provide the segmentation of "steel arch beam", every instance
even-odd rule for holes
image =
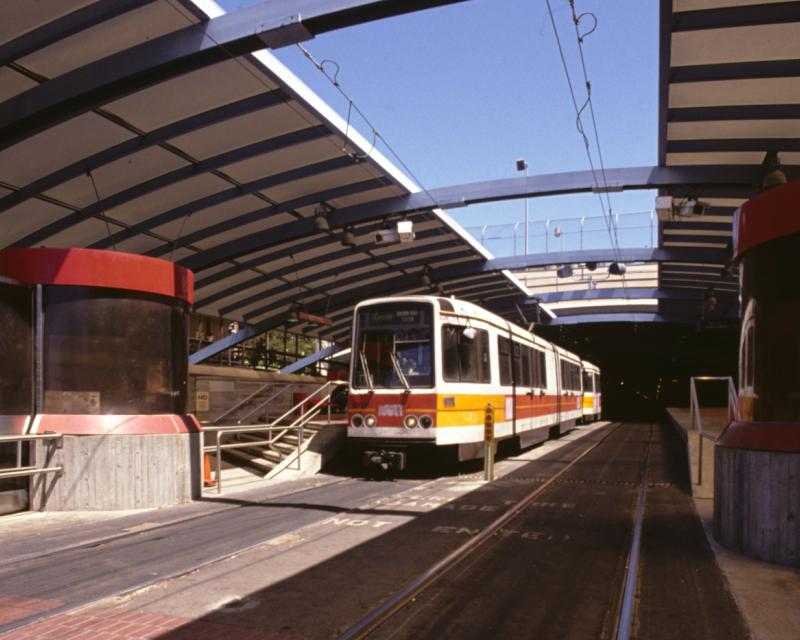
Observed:
[[[15,39],[0,46],[0,67],[75,34],[139,7],[155,2],[157,0],[100,0],[76,10],[24,34]]]
[[[328,218],[332,226],[344,226],[382,219],[391,216],[407,215],[436,208],[449,209],[496,201],[590,192],[596,187],[595,176],[589,171],[582,171],[505,179],[441,188],[374,201],[337,210]],[[755,185],[760,183],[762,168],[758,166],[724,166],[642,167],[606,170],[608,185],[630,190],[669,188],[691,188],[704,187],[728,195],[746,193],[745,197],[751,195]],[[311,230],[305,220],[285,224],[267,233],[257,233],[242,239],[217,245],[200,254],[184,259],[181,264],[197,272],[239,257],[299,238]],[[221,223],[219,232],[239,225],[235,220]]]
[[[225,315],[257,301],[303,285],[318,279],[330,277],[340,272],[363,268],[375,263],[392,261],[410,257],[422,251],[433,251],[454,249],[451,239],[447,239],[443,242],[428,244],[423,247],[413,248],[379,256],[367,255],[362,259],[315,273],[309,276],[286,283],[282,283],[265,290],[261,290],[247,297],[219,309],[220,314]],[[309,260],[302,263],[295,263],[264,275],[260,275],[222,290],[195,302],[195,308],[203,307],[260,285],[265,285],[291,273],[301,271],[319,260]],[[348,247],[324,257],[327,263],[353,254],[353,249]],[[441,260],[467,256],[467,248],[462,249],[442,256]],[[418,240],[436,236],[436,230],[431,230],[417,235]],[[395,265],[396,270],[404,268],[405,264]],[[374,247],[358,247],[362,250]],[[331,242],[326,235],[326,241]],[[426,260],[436,260],[430,257]]]
[[[415,260],[396,266],[392,265],[373,270],[368,274],[359,274],[316,287],[304,293],[302,297],[312,297],[318,295],[325,295],[327,290],[351,285],[356,285],[366,277],[371,278],[385,276],[389,277],[405,269],[418,269],[431,262],[430,257],[422,259]],[[298,295],[291,292],[296,287],[292,284],[276,288],[272,293],[268,292],[261,296],[254,296],[250,298],[263,298],[269,295],[278,295],[286,292],[290,293],[282,298],[275,300],[244,314],[245,321],[264,315],[271,308],[283,305],[297,299]],[[402,281],[418,286],[420,282],[420,275],[416,273],[399,275],[392,283]],[[469,258],[471,254],[466,247],[455,255],[448,255],[443,259]],[[323,276],[315,274],[298,280],[297,286],[301,286],[317,280]],[[368,284],[366,287],[359,287],[353,291],[359,297],[365,295],[363,291],[372,290]],[[375,284],[380,284],[378,291],[386,291],[384,279]],[[223,315],[233,310],[232,305],[221,310]],[[393,284],[391,289],[396,290],[398,285]],[[329,270],[328,277],[333,274]]]
[[[255,143],[199,161],[190,163],[97,201],[74,213],[41,228],[19,241],[19,246],[27,246],[36,244],[51,236],[77,225],[89,218],[104,215],[109,210],[148,194],[204,173],[214,171],[224,166],[262,154],[289,148],[328,136],[330,132],[321,125],[300,130]],[[244,185],[236,186],[186,205],[182,209],[190,209],[192,205],[202,208],[205,201],[223,198],[231,199],[258,191],[263,183],[270,182],[269,186],[275,186],[268,178]],[[108,248],[141,232],[150,230],[162,223],[146,225],[152,220],[160,220],[160,215],[97,241],[89,247],[99,249]],[[279,184],[293,179],[293,174],[285,178],[283,174],[273,177]],[[312,164],[313,170],[325,171],[325,167]],[[218,204],[224,200],[219,200],[213,203]],[[200,209],[194,208],[189,213]]]
[[[459,2],[464,0],[272,0],[173,32],[96,61],[52,79],[0,104],[0,149],[8,148],[24,139],[82,113],[167,80],[228,59],[266,48],[278,48],[310,39],[322,33],[375,20],[433,7]]]
[[[177,137],[226,120],[281,104],[290,99],[280,88],[227,104],[164,126],[139,136],[134,137],[53,172],[7,195],[0,199],[0,213],[54,187],[126,156],[163,143]]]
[[[234,266],[226,268],[195,281],[195,291],[238,274],[245,269],[257,269],[269,262],[292,255],[297,255],[309,250],[317,249],[330,244],[330,237],[326,234],[317,234],[303,242],[281,248],[267,254],[263,254],[249,260],[237,262]],[[380,222],[364,226],[354,229],[356,237],[366,236],[375,233],[383,226]],[[325,258],[333,260],[345,257],[353,252],[350,248],[343,248],[335,252],[327,254]],[[417,237],[422,238],[432,237],[436,233],[442,235],[447,233],[443,228],[420,232]]]

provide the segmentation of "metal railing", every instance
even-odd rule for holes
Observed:
[[[584,216],[580,217],[529,221],[527,231],[524,222],[477,226],[471,226],[466,228],[481,244],[497,256],[520,255],[525,253],[525,240],[527,235],[529,253],[548,253],[552,251],[568,251],[588,249],[604,249],[611,246],[607,219],[603,216]],[[627,248],[655,247],[657,242],[658,219],[654,211],[613,214],[612,228],[611,232],[619,246]]]
[[[296,451],[298,470],[301,469],[301,457],[305,439],[304,434],[304,427],[315,418],[327,404],[327,424],[330,425],[331,418],[330,401],[336,389],[347,384],[342,381],[328,381],[312,392],[305,398],[269,424],[245,426],[234,425],[205,427],[203,431],[215,433],[215,444],[203,446],[202,454],[215,453],[216,457],[215,465],[217,494],[222,492],[221,455],[223,450],[264,446],[277,453],[281,459],[289,455],[274,446],[291,431],[297,431],[297,444]],[[223,438],[249,432],[268,432],[268,439],[244,442],[235,442],[223,444]],[[286,418],[299,413],[298,417],[288,424],[281,424]]]
[[[271,386],[275,386],[275,382],[268,382],[248,396],[228,409],[212,421],[211,425],[217,425],[226,417],[238,410]],[[240,424],[245,420],[256,414],[263,408],[267,406],[287,390],[296,387],[294,383],[283,385],[276,393],[267,398],[254,409],[248,413],[236,420],[236,424]],[[268,414],[265,414],[265,422],[268,422]]]
[[[22,477],[26,477],[49,473],[54,473],[59,474],[63,473],[63,467],[59,466],[38,468],[36,465],[23,465],[23,443],[35,441],[58,441],[59,446],[63,437],[61,434],[49,433],[45,434],[23,435],[10,435],[0,436],[0,445],[15,443],[16,445],[15,466],[7,468],[0,469],[0,479],[4,479]]]
[[[717,441],[718,437],[703,431],[696,382],[725,382],[727,386],[727,398],[728,420],[739,420],[738,395],[732,377],[728,376],[696,376],[690,378],[690,409],[691,431],[697,431],[698,437],[698,477],[697,484],[701,485],[703,478],[703,438],[707,439],[713,442]]]

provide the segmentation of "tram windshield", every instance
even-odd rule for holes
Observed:
[[[360,310],[357,317],[355,349],[352,358],[354,372],[352,385],[356,388],[395,388],[399,389],[428,388],[433,387],[432,334],[432,306],[427,304],[399,303],[390,303],[366,307]]]

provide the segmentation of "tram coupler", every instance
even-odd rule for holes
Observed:
[[[364,451],[362,460],[364,467],[368,469],[379,468],[385,471],[393,470],[396,471],[403,471],[406,466],[406,454],[402,452],[381,450],[379,451]]]

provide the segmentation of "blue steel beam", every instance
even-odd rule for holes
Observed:
[[[721,121],[732,120],[792,119],[800,119],[800,104],[769,104],[767,105],[742,105],[726,106],[669,108],[667,118],[669,122]]]
[[[589,171],[520,177],[436,189],[384,199],[340,209],[331,214],[329,221],[332,226],[342,226],[377,220],[390,216],[407,215],[436,207],[449,209],[487,202],[589,192],[596,188],[595,176]],[[744,198],[753,194],[755,185],[760,183],[762,168],[758,166],[724,166],[644,167],[621,169],[608,169],[605,173],[608,184],[628,190],[669,188],[694,189],[701,187],[730,196],[745,193]],[[186,258],[181,264],[197,272],[240,257],[297,239],[311,232],[311,221],[294,221],[273,229],[212,247],[200,254]],[[235,227],[240,223],[232,220],[220,223],[216,228],[217,234]]]
[[[698,65],[677,66],[670,69],[670,83],[701,82],[724,80],[734,80],[776,78],[782,77],[791,78],[800,75],[800,59],[770,61],[725,63]]]
[[[278,373],[285,374],[291,374],[301,370],[308,366],[337,354],[346,348],[342,345],[334,344],[313,354],[311,354],[287,366],[280,369]]]
[[[572,301],[629,299],[638,298],[652,298],[660,300],[703,300],[706,294],[706,289],[659,288],[637,287],[568,291],[553,292],[537,294],[523,303],[529,305],[536,304],[536,299],[544,303]],[[725,292],[719,291],[714,295],[735,298],[737,294],[733,292]]]
[[[0,104],[0,150],[82,113],[168,80],[217,63],[265,48],[279,48],[310,39],[322,33],[370,21],[457,2],[464,0],[272,0],[167,34],[96,61],[52,79]]]
[[[764,25],[795,22],[800,22],[800,2],[793,1],[770,4],[755,4],[751,5],[675,12],[672,18],[672,32]]]
[[[237,117],[284,103],[289,99],[286,93],[278,89],[253,96],[191,116],[120,143],[51,173],[7,195],[0,199],[0,213],[5,211],[58,185],[129,155],[157,145],[162,145],[167,141],[182,135]]]
[[[154,2],[157,0],[98,0],[93,3],[58,18],[18,37],[0,46],[0,68],[27,55],[35,52],[63,39],[134,9]]]
[[[758,152],[775,151],[800,151],[800,141],[796,138],[745,138],[741,139],[728,138],[724,139],[667,140],[667,153],[702,152],[743,152],[754,151]]]

